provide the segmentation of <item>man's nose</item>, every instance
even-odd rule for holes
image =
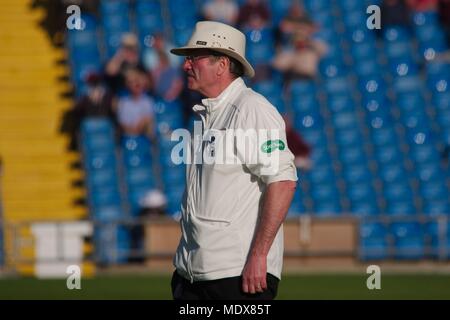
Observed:
[[[186,72],[192,69],[192,66],[190,60],[185,60],[183,64],[183,70]]]

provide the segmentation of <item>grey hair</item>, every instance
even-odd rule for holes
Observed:
[[[236,59],[232,57],[222,54],[216,52],[212,55],[211,59],[215,59],[213,60],[216,61],[221,57],[225,57],[228,58],[230,62],[229,69],[230,73],[234,76],[234,78],[242,77],[244,74],[244,68],[242,64]]]

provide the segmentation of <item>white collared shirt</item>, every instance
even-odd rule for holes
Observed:
[[[187,165],[186,180],[186,189],[183,199],[181,221],[182,236],[174,260],[178,273],[190,281],[211,280],[241,275],[251,244],[262,207],[263,194],[267,185],[274,182],[286,180],[297,181],[296,167],[293,162],[294,157],[287,146],[284,120],[276,109],[261,95],[246,86],[242,78],[237,78],[216,98],[202,100],[202,105],[197,105],[193,108],[202,118],[203,130],[203,142],[197,145],[201,154],[215,159],[214,163],[196,163]],[[281,226],[268,253],[267,264],[267,271],[280,279],[283,259],[283,230]],[[247,144],[241,143],[244,139],[235,132],[253,132],[268,132],[268,136],[248,135]],[[195,154],[195,142],[192,150]]]

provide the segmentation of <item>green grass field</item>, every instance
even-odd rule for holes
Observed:
[[[325,299],[450,299],[450,275],[434,274],[410,274],[406,275],[392,274],[383,274],[381,280],[381,290],[368,290],[366,286],[366,275],[350,274],[302,274],[300,275],[285,275],[280,283],[278,299],[288,300]],[[12,278],[0,279],[0,300],[11,299],[158,299],[171,299],[170,288],[170,276],[143,275],[139,276],[123,275],[119,276],[100,276],[90,279],[81,280],[81,290],[67,290],[65,280],[10,279]]]

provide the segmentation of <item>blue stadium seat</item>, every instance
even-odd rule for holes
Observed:
[[[304,131],[317,130],[322,130],[323,126],[323,121],[321,117],[321,116],[316,113],[310,113],[308,114],[303,114],[296,116],[295,121],[295,125],[299,130],[302,134]]]
[[[84,157],[85,167],[87,171],[102,169],[115,169],[116,165],[116,163],[115,154],[110,152],[96,152],[92,154],[84,154]]]
[[[147,154],[131,153],[126,152],[122,154],[124,159],[125,168],[146,168],[144,167],[150,168],[152,165],[152,159],[150,155],[151,154]]]
[[[359,83],[359,87],[361,94],[367,98],[369,97],[373,97],[384,96],[384,93],[386,89],[386,86],[384,80],[380,77],[376,75],[374,76],[370,76],[362,78],[360,78]]]
[[[419,27],[425,25],[438,25],[438,16],[436,11],[420,11],[418,12],[414,12],[413,17],[413,22],[416,27]]]
[[[149,154],[151,150],[151,143],[149,139],[147,137],[143,136],[126,136],[126,135],[122,137],[121,141],[121,145],[124,151],[124,152],[128,153],[139,154],[143,155],[144,154]]]
[[[443,110],[448,110],[448,106],[450,106],[450,90],[446,91],[448,92],[434,92],[433,95],[433,104],[440,113]]]
[[[357,9],[349,10],[343,14],[342,15],[343,21],[346,27],[350,29],[354,27],[357,27],[366,24],[367,17],[366,13],[362,10],[357,10],[360,8],[355,8]]]
[[[386,227],[382,223],[374,222],[361,222],[359,230],[359,258],[364,261],[371,260],[380,260],[388,258],[388,247],[389,249],[387,238],[388,233]]]
[[[366,164],[358,164],[356,165],[352,165],[344,166],[343,175],[345,179],[345,181],[351,184],[355,184],[370,181],[372,180],[372,176],[371,173]]]
[[[122,13],[106,15],[102,16],[102,25],[104,29],[105,33],[114,34],[112,33],[117,33],[126,32],[131,30],[130,22],[128,14],[121,12]]]
[[[329,200],[325,200],[315,201],[313,206],[314,214],[318,216],[333,216],[340,215],[342,211],[342,208],[340,203],[338,199],[333,199]]]
[[[425,25],[419,26],[415,28],[415,33],[419,41],[420,42],[425,43],[423,42],[436,41],[443,42],[445,41],[445,37],[443,31],[439,25],[432,24],[429,24]]]
[[[325,81],[325,88],[328,93],[333,94],[347,94],[350,92],[351,84],[347,77],[338,77],[334,78],[330,78]]]
[[[382,180],[385,182],[389,184],[396,182],[407,181],[408,177],[404,168],[402,164],[397,162],[393,162],[393,163],[388,165],[388,164],[382,166],[379,170],[379,174]]]
[[[392,201],[388,201],[386,207],[386,214],[390,215],[391,216],[408,216],[413,215],[417,213],[417,211],[414,204],[411,200],[405,200],[401,201],[393,200]]]
[[[395,79],[394,82],[394,90],[398,93],[412,93],[420,91],[422,88],[422,83],[421,79],[417,76],[408,76],[404,77],[400,77]]]
[[[387,100],[385,96],[377,96],[373,97],[368,97],[367,99],[363,99],[363,105],[367,115],[369,119],[373,119],[375,117],[380,117],[386,122],[390,120],[390,104],[388,100]]]
[[[412,199],[413,197],[411,189],[408,184],[406,179],[395,183],[393,183],[385,184],[383,191],[384,196],[387,201],[400,201]]]
[[[372,132],[371,130],[372,139],[373,143],[377,146],[382,146],[390,143],[397,140],[397,136],[395,131],[393,127],[391,126],[386,125],[384,121],[382,119],[378,119],[378,121],[374,122],[372,122]]]
[[[399,108],[400,108],[402,112],[406,112],[408,113],[415,110],[424,110],[426,105],[425,101],[423,97],[420,92],[414,92],[416,93],[405,94],[401,94],[397,96],[397,100],[396,101]]]
[[[90,117],[84,119],[81,124],[80,129],[81,134],[82,138],[89,138],[99,136],[108,136],[113,138],[114,134],[114,128],[112,123],[110,119],[105,117]]]
[[[374,194],[375,193],[372,184],[371,186],[371,181],[364,181],[366,182],[352,184],[348,184],[347,187],[347,194],[351,202],[361,202],[365,200],[370,199]]]
[[[377,75],[380,73],[380,66],[379,62],[375,60],[371,57],[363,57],[365,58],[360,58],[354,62],[354,72],[355,70],[357,76],[362,77],[372,76]]]
[[[375,45],[375,37],[374,33],[367,29],[365,24],[361,25],[354,28],[348,30],[347,36],[349,39],[351,43],[350,42],[351,45],[363,43],[369,43]]]
[[[364,60],[364,61],[370,58],[373,58],[375,52],[376,53],[377,53],[377,49],[374,42],[361,42],[359,43],[353,43],[350,49],[352,57],[354,58],[356,63],[360,62],[360,61]]]
[[[86,150],[98,152],[106,152],[114,150],[115,146],[115,143],[114,138],[109,135],[99,134],[93,134],[91,135],[87,135],[82,137],[82,141],[81,142],[83,146]]]
[[[309,171],[306,175],[309,181],[310,180],[312,184],[330,184],[334,183],[335,178],[333,169],[330,164],[330,163],[326,164],[320,165],[315,165],[313,170]]]
[[[379,213],[379,209],[377,204],[375,200],[371,200],[363,199],[365,200],[357,201],[352,201],[350,207],[351,214],[355,216],[361,217],[378,215]]]
[[[114,204],[110,205],[100,205],[94,206],[91,210],[91,214],[92,218],[99,221],[104,222],[116,221],[125,217],[126,217],[123,210],[120,206],[121,205]]]
[[[313,14],[316,12],[322,12],[328,10],[331,4],[330,2],[332,2],[329,0],[305,0],[304,3],[304,5],[306,9],[309,13]]]
[[[151,168],[148,168],[143,167],[139,168],[128,168],[128,169],[126,173],[126,180],[129,186],[138,187],[136,186],[147,185],[153,185],[154,183],[154,175]]]
[[[314,147],[312,151],[311,158],[312,162],[314,166],[318,166],[328,164],[332,162],[330,156],[326,147]]]
[[[332,184],[327,183],[323,183],[321,184],[312,184],[311,187],[311,195],[314,201],[324,201],[338,198],[339,194],[337,188]]]
[[[428,86],[431,90],[433,95],[443,93],[449,92],[450,90],[450,76],[448,75],[438,74],[440,75],[433,76],[428,78]]]
[[[423,210],[424,214],[429,215],[427,216],[444,215],[449,216],[450,214],[450,204],[448,199],[439,199],[437,200],[424,200]]]
[[[365,8],[363,2],[358,0],[342,0],[337,3],[339,4],[341,8],[345,10],[345,14],[350,11],[354,12],[357,11],[365,13]]]
[[[403,58],[407,58],[412,60],[412,48],[409,42],[408,42],[402,41],[404,42],[399,42],[387,43],[384,48],[384,51],[388,59]]]
[[[334,113],[339,112],[350,112],[355,110],[355,106],[354,101],[351,96],[346,94],[342,95],[338,94],[340,95],[328,95],[327,107]]]
[[[424,254],[424,242],[422,226],[418,223],[414,222],[400,222],[396,223],[392,223],[390,229],[394,239],[395,250],[396,250],[394,257],[398,259],[410,259],[415,260],[423,258]]]
[[[340,146],[349,146],[347,147],[358,145],[362,145],[362,142],[361,135],[360,131],[356,128],[348,127],[350,128],[343,129],[336,132],[335,139],[336,143]]]
[[[306,142],[315,148],[324,147],[327,145],[327,139],[323,131],[315,129],[311,129],[313,130],[300,130],[299,132],[302,136]]]
[[[424,163],[437,162],[439,157],[435,148],[435,147],[429,144],[422,144],[424,145],[418,144],[416,145],[412,144],[411,147],[410,152],[409,154],[412,160],[416,163]],[[419,138],[416,139],[419,140]]]
[[[376,149],[375,152],[375,156],[379,164],[383,166],[385,165],[402,163],[402,156],[401,152],[397,146],[395,145],[386,145],[384,146]]]
[[[101,264],[119,264],[126,263],[128,260],[131,241],[129,231],[126,227],[112,224],[110,225],[95,227],[94,232],[95,253],[97,261]]]
[[[417,66],[409,57],[398,57],[400,58],[396,58],[390,59],[389,66],[390,69],[392,73],[395,77],[399,77],[412,76],[417,75],[418,71],[418,67]]]
[[[93,186],[100,187],[105,186],[105,187],[117,184],[118,180],[116,169],[108,168],[106,169],[101,169],[93,170],[89,172],[87,178],[88,186],[92,185]]]
[[[269,5],[272,17],[273,24],[276,25],[286,16],[292,4],[292,0],[269,0]]]
[[[434,182],[440,180],[446,174],[441,169],[439,165],[439,163],[426,163],[417,165],[415,169],[418,177],[421,182]]]
[[[315,13],[312,17],[312,18],[317,25],[320,26],[320,29],[331,30],[335,29],[334,28],[333,17],[329,11],[323,11]]]
[[[339,149],[339,157],[341,161],[344,165],[354,165],[365,164],[368,162],[367,161],[364,150],[361,146],[355,146],[351,147],[344,147]]]
[[[129,1],[127,0],[101,0],[100,3],[100,10],[102,15],[117,14],[123,14],[124,12],[128,12],[129,8]]]
[[[306,94],[316,93],[317,88],[316,84],[312,81],[308,80],[293,80],[289,88],[290,93],[292,96],[296,96],[300,97]]]
[[[448,189],[446,186],[445,181],[442,179],[434,181],[428,182],[422,182],[420,185],[420,191],[422,198],[428,200],[432,200],[449,199],[448,195],[450,194]]]
[[[164,23],[161,14],[160,9],[156,9],[149,11],[136,11],[137,13],[136,20],[138,31],[141,36],[149,35],[153,34],[157,32],[163,32],[164,27]]]
[[[391,27],[383,28],[382,31],[383,35],[383,39],[387,42],[394,42],[409,41],[411,37],[411,36],[407,28],[399,26],[389,26]]]
[[[356,115],[355,112],[340,112],[333,115],[332,115],[331,119],[334,126],[337,130],[339,130],[352,129],[357,130],[358,126],[358,120]]]
[[[323,77],[328,78],[342,77],[347,75],[347,71],[346,68],[343,63],[342,58],[338,57],[338,58],[331,56],[323,58],[322,58],[319,64],[319,72]]]
[[[430,251],[428,256],[432,258],[445,260],[450,258],[450,222],[443,220],[441,221],[434,221],[430,222],[425,225],[425,230],[427,235],[430,239]]]

